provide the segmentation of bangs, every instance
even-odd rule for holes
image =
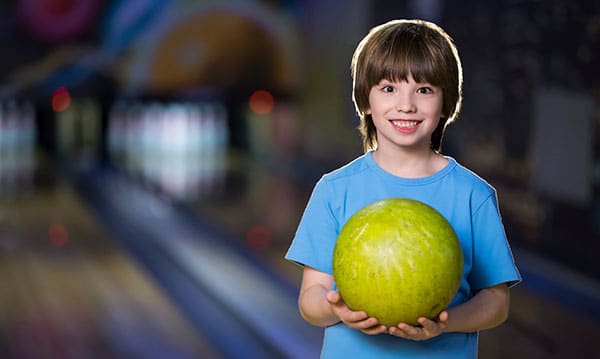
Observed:
[[[410,31],[405,31],[388,34],[388,38],[380,43],[379,47],[373,49],[373,54],[369,56],[366,74],[366,79],[370,86],[374,86],[383,79],[395,82],[406,81],[410,74],[417,83],[429,83],[435,86],[441,86],[448,81],[444,75],[444,69],[438,64],[445,62],[442,55],[439,50],[431,46],[431,42],[421,41],[424,34]]]

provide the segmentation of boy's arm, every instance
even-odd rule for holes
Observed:
[[[302,316],[306,321],[316,326],[324,327],[332,325],[342,321],[351,328],[357,329],[367,334],[379,334],[388,330],[386,327],[381,325],[377,325],[377,320],[368,316],[364,311],[352,311],[344,302],[339,293],[332,290],[334,280],[332,276],[309,267],[305,266],[303,271],[303,275],[299,298],[299,309]]]
[[[508,317],[510,306],[510,298],[509,289],[506,282],[498,285],[480,290],[475,296],[466,302],[455,307],[448,309],[448,318],[446,332],[474,332],[495,327],[503,323]]]
[[[413,340],[425,340],[436,336],[444,332],[474,332],[495,327],[504,322],[508,317],[510,301],[509,289],[505,282],[498,285],[480,290],[476,295],[466,302],[442,312],[436,321],[423,318],[418,319],[423,327],[415,327],[402,323],[395,327],[390,328],[390,334]]]
[[[326,298],[327,293],[332,290],[333,282],[333,277],[325,273],[316,270],[310,267],[304,266],[302,280],[298,302],[300,313],[305,320],[311,324],[322,327],[332,325],[340,321],[333,311]]]

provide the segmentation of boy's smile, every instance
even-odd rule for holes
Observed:
[[[421,122],[420,121],[408,120],[398,119],[400,120],[390,120],[390,121],[395,128],[399,131],[403,133],[411,133],[416,131]]]

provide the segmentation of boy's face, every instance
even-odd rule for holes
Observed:
[[[392,147],[410,149],[430,148],[431,136],[438,124],[442,115],[443,95],[441,89],[427,83],[417,83],[410,74],[406,81],[394,82],[384,79],[371,88],[369,95],[370,108],[364,114],[370,114],[377,131],[377,138],[378,148]]]

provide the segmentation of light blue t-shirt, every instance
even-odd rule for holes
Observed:
[[[342,227],[355,212],[368,204],[385,198],[398,197],[415,199],[430,205],[442,214],[451,224],[460,240],[464,258],[464,269],[459,290],[449,306],[454,306],[470,299],[476,291],[505,282],[512,286],[521,280],[510,249],[499,212],[495,188],[448,156],[448,165],[432,176],[412,179],[397,177],[383,170],[374,160],[370,151],[350,163],[322,177],[315,186],[291,245],[284,258],[332,275],[332,259],[335,242]],[[322,352],[322,358],[476,358],[478,333],[448,333],[426,341],[410,341],[385,334],[373,336],[367,335],[340,323],[326,328]]]

